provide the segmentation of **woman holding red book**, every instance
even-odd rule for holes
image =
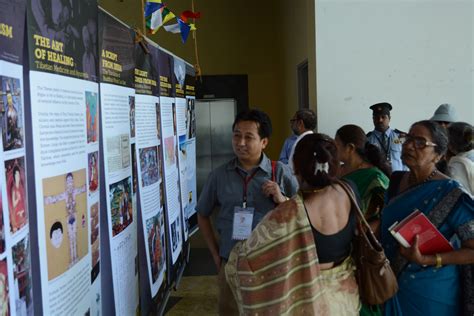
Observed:
[[[412,125],[408,134],[402,140],[402,162],[409,167],[409,172],[396,172],[392,174],[385,207],[382,212],[381,227],[381,237],[385,252],[398,276],[399,292],[385,304],[385,315],[459,315],[467,305],[469,298],[465,296],[466,291],[472,290],[472,277],[461,276],[460,271],[474,264],[474,201],[470,196],[460,189],[460,185],[436,169],[436,164],[447,151],[448,139],[444,130],[433,121],[421,121]],[[453,251],[431,255],[422,255],[418,248],[418,237],[410,248],[402,248],[389,232],[389,228],[394,222],[402,220],[412,213],[416,208],[425,214],[444,236],[450,241],[456,236],[460,242],[456,242]]]

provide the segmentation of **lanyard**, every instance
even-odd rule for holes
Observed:
[[[253,173],[249,176],[248,177],[244,176],[236,169],[237,174],[242,178],[243,182],[243,207],[246,208],[247,206],[247,191],[248,185],[250,182],[254,177],[258,170],[258,168],[256,168]]]

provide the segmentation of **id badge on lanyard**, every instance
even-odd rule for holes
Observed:
[[[243,240],[247,239],[250,235],[252,231],[252,227],[254,212],[254,208],[250,207],[243,207],[236,206],[234,209],[233,225],[232,240]]]
[[[238,206],[234,207],[233,225],[232,240],[243,240],[247,239],[250,235],[252,231],[252,226],[254,213],[255,209],[252,207],[247,207],[247,191],[249,182],[253,179],[258,170],[257,168],[249,177],[245,177],[240,173],[236,169],[236,171],[243,180],[243,202],[242,207]]]

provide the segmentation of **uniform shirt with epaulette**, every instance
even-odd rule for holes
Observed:
[[[407,167],[403,163],[401,159],[402,144],[399,138],[404,133],[396,129],[391,129],[390,127],[384,132],[373,130],[367,134],[367,138],[370,143],[378,146],[381,150],[384,156],[391,164],[392,172],[397,171],[403,170],[407,170]]]

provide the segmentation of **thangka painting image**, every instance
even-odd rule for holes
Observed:
[[[13,268],[14,282],[14,288],[9,291],[14,297],[16,311],[16,315],[33,315],[33,301],[32,292],[31,269],[29,242],[29,238],[27,235],[25,238],[12,247]]]
[[[92,282],[94,281],[98,274],[100,270],[100,243],[99,212],[99,203],[96,203],[91,206],[90,214],[91,218],[91,240],[92,268],[93,266],[92,273]]]
[[[0,76],[1,80],[0,103],[0,109],[2,117],[2,129],[3,147],[5,151],[21,148],[23,147],[23,106],[21,98],[20,80],[15,78]]]
[[[9,308],[9,303],[8,282],[8,277],[7,262],[6,258],[2,260],[0,260],[0,315],[3,316],[10,315]]]
[[[76,171],[49,178],[43,179],[45,231],[48,238],[46,242],[47,257],[48,265],[48,280],[52,280],[65,272],[86,255],[88,251],[88,224],[86,192],[86,169]]]
[[[164,262],[164,255],[162,246],[161,241],[161,228],[159,218],[159,214],[158,214],[146,220],[146,227],[148,239],[148,244],[151,270],[152,274],[152,280],[154,283],[157,279],[161,270],[162,270]]]
[[[134,195],[137,191],[138,185],[138,173],[136,151],[136,144],[132,142],[131,146],[132,166],[132,192]]]
[[[88,182],[89,192],[91,194],[97,191],[99,184],[99,180],[98,159],[98,151],[87,154],[89,155],[88,156],[88,174],[89,178]]]
[[[10,229],[13,234],[25,226],[28,222],[28,218],[26,188],[25,176],[24,157],[20,157],[5,162],[7,192],[10,220]]]
[[[143,148],[139,150],[141,171],[142,186],[145,187],[155,183],[159,180],[160,176],[159,171],[160,169],[158,163],[157,146],[152,146],[154,147]]]
[[[129,96],[129,100],[130,116],[130,132],[131,138],[134,138],[135,136],[135,97],[133,96]]]
[[[120,181],[110,185],[110,205],[112,221],[112,235],[115,236],[121,232],[129,226],[133,221],[132,190],[131,176]]]
[[[6,232],[5,231],[3,214],[2,197],[1,192],[0,194],[0,254],[2,254],[5,250],[5,236]],[[1,186],[0,188],[0,193],[1,191]]]
[[[98,97],[97,93],[86,91],[85,94],[86,104],[87,126],[87,142],[92,143],[97,142],[98,138],[98,117],[99,113],[98,106]]]
[[[156,116],[157,130],[157,134],[158,140],[162,141],[161,140],[161,122],[160,107],[159,103],[156,103]]]
[[[165,158],[166,166],[169,167],[175,164],[176,162],[176,156],[175,152],[176,148],[175,141],[175,136],[170,136],[164,139]]]

